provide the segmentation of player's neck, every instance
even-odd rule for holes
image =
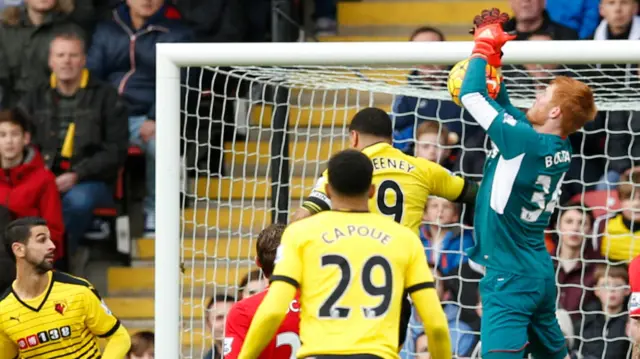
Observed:
[[[369,212],[368,203],[367,198],[341,198],[336,196],[333,198],[331,198],[332,203],[332,207],[335,211],[354,212]]]
[[[391,144],[391,140],[384,138],[365,135],[361,135],[360,138],[360,142],[357,147],[358,151],[368,147],[375,145],[379,143],[384,143]]]
[[[539,133],[543,134],[554,135],[562,137],[565,137],[562,130],[558,125],[557,127],[555,121],[551,121],[549,120],[543,125],[533,125],[534,129]]]
[[[28,299],[37,297],[44,293],[48,287],[50,281],[49,272],[42,273],[31,267],[28,268],[24,265],[18,265],[17,270],[16,281],[14,282],[13,289],[21,299]]]

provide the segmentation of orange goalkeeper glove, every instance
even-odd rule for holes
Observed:
[[[509,19],[509,15],[505,13],[501,13],[496,7],[489,10],[483,10],[482,13],[474,18],[474,29],[471,31],[474,36],[475,45],[471,55],[485,58],[489,64],[497,68],[501,66],[501,61],[502,53],[501,49],[506,42],[516,38],[515,34],[508,33],[504,31],[503,26]]]

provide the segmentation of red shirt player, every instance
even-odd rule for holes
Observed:
[[[257,294],[245,298],[234,304],[228,313],[226,320],[223,349],[224,359],[237,359],[254,315],[267,293],[268,289]],[[257,359],[277,359],[288,358],[295,359],[297,350],[300,346],[299,331],[299,316],[300,308],[298,295],[289,305],[287,314],[273,339]],[[257,254],[256,262],[267,278],[272,274],[274,267],[276,254],[285,226],[281,224],[273,224],[266,228],[260,233],[256,244]]]

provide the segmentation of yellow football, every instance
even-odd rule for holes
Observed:
[[[447,87],[454,103],[462,107],[459,96],[464,77],[466,73],[469,62],[469,58],[456,63],[450,71],[447,82]],[[496,98],[499,92],[502,78],[498,70],[494,67],[487,64],[486,68],[487,84],[487,90],[490,97],[494,99]]]

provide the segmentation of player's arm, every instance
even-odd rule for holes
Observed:
[[[464,107],[487,133],[490,138],[500,151],[504,159],[511,159],[525,152],[526,148],[531,141],[537,142],[537,134],[526,121],[518,121],[488,95],[486,88],[486,80],[485,69],[487,62],[484,58],[475,57],[470,59],[466,75],[461,90],[461,101]]]
[[[274,272],[270,279],[272,284],[253,318],[238,359],[256,359],[272,339],[285,316],[288,310],[289,304],[294,298],[300,285],[302,270],[302,265],[299,248],[300,243],[295,232],[295,225],[287,228],[283,234],[281,244],[277,251]]]
[[[517,120],[526,120],[526,115],[512,104],[509,97],[506,85],[503,81],[500,85],[499,93],[496,99],[497,104],[501,106],[506,112]]]
[[[96,336],[102,338],[109,338],[102,357],[104,359],[121,359],[126,357],[131,345],[131,339],[125,327],[121,325],[120,321],[113,315],[95,289],[91,288],[87,288],[85,295],[85,304],[86,316],[85,323],[89,330]]]
[[[432,359],[452,359],[452,348],[447,319],[435,289],[435,285],[433,277],[427,264],[427,260],[420,240],[415,234],[411,233],[413,237],[411,243],[414,248],[411,249],[412,256],[406,272],[405,281],[405,287],[412,299],[414,306],[422,320],[429,345],[429,350]]]
[[[320,178],[316,182],[309,196],[304,201],[301,208],[297,209],[292,217],[291,222],[292,223],[301,219],[306,218],[319,212],[331,209],[331,202],[326,193],[325,187],[327,182],[327,171],[325,170]]]
[[[245,311],[239,303],[236,303],[230,310],[226,317],[225,330],[225,337],[223,343],[223,355],[225,359],[236,359],[239,355],[252,319],[251,317],[247,316]]]
[[[464,203],[474,205],[478,189],[478,185],[476,182],[453,175],[450,171],[436,163],[424,160],[419,160],[415,162],[420,168],[422,175],[424,181],[429,184],[430,194],[447,199],[453,202]]]
[[[4,332],[0,330],[0,358],[13,358],[17,359],[19,354],[19,350],[15,342],[11,341]]]

